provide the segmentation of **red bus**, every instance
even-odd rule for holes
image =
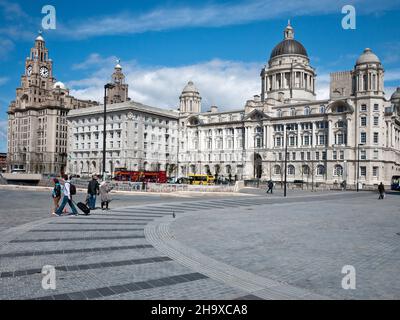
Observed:
[[[114,180],[120,181],[141,182],[166,183],[167,181],[167,176],[166,171],[157,171],[159,172],[151,171],[132,171],[122,170],[118,170],[114,172]]]

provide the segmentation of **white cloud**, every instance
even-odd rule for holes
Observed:
[[[259,74],[262,64],[227,61],[215,59],[206,62],[190,65],[175,67],[156,66],[152,67],[143,67],[132,61],[123,63],[123,71],[127,78],[126,80],[129,86],[130,97],[134,100],[153,106],[165,108],[176,108],[179,103],[179,96],[183,88],[189,80],[193,81],[198,88],[203,99],[203,110],[214,104],[225,110],[242,108],[247,100],[260,92],[260,83]],[[112,71],[111,64],[107,64],[111,67],[104,67],[94,72],[91,77],[81,80],[67,82],[72,89],[71,94],[80,98],[102,101],[104,84],[109,78]],[[113,57],[104,59],[110,61]]]
[[[8,124],[7,120],[0,120],[0,140],[6,141],[7,140],[7,136]]]
[[[6,77],[0,77],[0,86],[8,82],[9,79]]]
[[[211,105],[216,105],[222,110],[242,109],[247,100],[252,98],[255,94],[260,94],[260,79],[259,74],[263,63],[251,63],[230,61],[216,59],[196,64],[174,67],[159,66],[145,67],[141,66],[135,61],[122,62],[123,71],[126,76],[126,80],[129,85],[129,95],[133,100],[156,107],[167,108],[176,108],[179,103],[179,97],[183,88],[188,81],[192,80],[199,90],[202,97],[203,112],[208,110]],[[86,66],[95,57],[102,67],[85,79],[68,81],[67,86],[71,89],[70,94],[79,98],[103,101],[104,85],[109,80],[115,64],[115,57],[104,58],[97,54],[91,54],[87,60],[77,65]],[[329,99],[329,73],[323,73],[317,77],[317,99]]]
[[[283,1],[269,0],[252,0],[234,4],[226,3],[220,4],[208,3],[202,6],[160,7],[148,12],[137,14],[130,12],[126,12],[104,16],[86,18],[85,20],[73,20],[58,24],[58,32],[73,38],[84,38],[103,35],[130,34],[173,29],[185,27],[215,27],[248,23],[253,21],[270,20],[282,17],[288,17],[334,13],[340,14],[342,6],[348,4],[346,0],[310,0],[306,1],[290,0]],[[398,7],[398,3],[388,0],[382,0],[378,2],[371,0],[352,0],[353,4],[356,8],[358,14],[369,14],[387,10],[394,7]]]

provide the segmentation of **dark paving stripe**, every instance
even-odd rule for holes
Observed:
[[[255,295],[249,294],[251,295],[247,295],[245,296],[239,297],[233,300],[265,300]]]
[[[109,267],[124,266],[144,264],[161,262],[172,261],[172,259],[168,257],[151,257],[153,258],[131,259],[133,260],[116,261],[104,262],[88,264],[77,265],[73,265],[55,266],[55,270],[62,271],[68,272],[73,271],[95,269],[101,269]],[[37,268],[37,269],[20,270],[16,271],[6,272],[0,272],[0,278],[4,278],[24,276],[29,275],[41,273],[42,269]]]
[[[154,214],[166,212],[170,211],[170,207],[166,207],[162,208],[152,208],[134,209],[120,209],[115,211],[120,211],[138,213],[145,213]]]
[[[143,226],[147,224],[145,223],[131,223],[125,222],[127,223],[109,222],[53,222],[55,223],[50,223],[48,224],[57,225],[139,225]]]
[[[149,289],[162,287],[195,281],[205,279],[209,278],[208,277],[199,273],[193,273],[189,274],[186,274],[175,276],[156,279],[138,282],[128,283],[121,285],[112,286],[93,289],[82,291],[63,294],[55,295],[51,295],[33,299],[35,300],[62,300],[83,299],[83,295],[88,299],[93,299],[103,297],[108,297],[113,295]]]
[[[82,253],[89,252],[95,252],[110,251],[121,250],[140,249],[153,248],[153,245],[144,244],[142,245],[121,246],[107,247],[90,248],[76,249],[64,249],[60,250],[40,251],[36,251],[16,252],[12,253],[0,254],[0,258],[18,257],[29,256],[38,256],[58,254]]]
[[[119,221],[153,221],[153,219],[135,218],[109,218],[97,217],[93,216],[91,217],[74,217],[69,219],[74,220],[101,220],[114,221],[112,220]]]
[[[106,228],[102,229],[40,229],[30,230],[27,232],[33,232],[37,233],[44,232],[92,232],[90,231],[96,232],[100,232],[105,231],[114,232],[119,231],[117,232],[124,231],[142,231],[145,229],[143,228],[128,228],[124,229],[116,228],[117,229],[111,228]]]
[[[117,212],[126,213],[131,213],[138,214],[142,215],[146,217],[154,217],[155,215],[159,216],[159,215],[163,216],[171,214],[173,210],[165,212],[160,212],[148,213],[147,215],[145,211],[131,212],[133,211],[119,211]],[[179,212],[182,213],[185,211],[179,210],[175,210],[175,212]]]
[[[142,236],[111,236],[107,237],[89,237],[69,238],[59,238],[39,239],[33,239],[13,240],[9,242],[12,243],[28,243],[47,242],[56,242],[77,241],[82,241],[103,240],[113,240],[120,239],[118,240],[127,239],[143,239],[146,237]]]
[[[146,218],[153,218],[162,217],[165,215],[142,215],[124,214],[115,213],[115,214],[97,215],[94,216],[97,217],[109,217],[107,216],[116,217],[129,217]],[[139,220],[141,219],[137,219],[135,220]]]

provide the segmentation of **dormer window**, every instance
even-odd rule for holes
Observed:
[[[306,106],[304,110],[304,115],[307,115],[305,116],[310,115],[311,111],[310,112],[310,107],[308,106]]]

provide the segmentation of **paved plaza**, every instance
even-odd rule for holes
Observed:
[[[283,198],[280,191],[272,195],[250,189],[241,194],[176,195],[114,194],[111,211],[96,210],[89,216],[50,217],[48,192],[1,189],[0,194],[0,299],[227,299],[400,299],[400,281],[398,275],[400,264],[400,213],[398,207],[400,195],[389,193],[384,201],[378,201],[375,192],[327,192],[289,191],[287,200]],[[46,265],[54,266],[56,271],[56,290],[42,289],[42,267]],[[356,290],[342,289],[342,268],[346,265],[354,266],[356,273]]]

